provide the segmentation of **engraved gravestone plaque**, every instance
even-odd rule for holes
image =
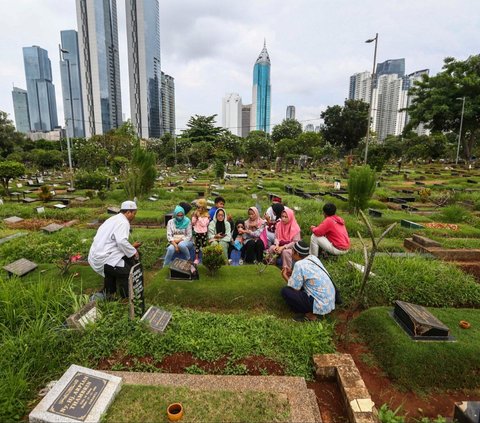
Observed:
[[[198,272],[195,266],[189,261],[177,258],[171,262],[169,266],[170,272],[170,279],[177,280],[189,280],[198,279]]]
[[[150,329],[155,332],[163,333],[165,329],[172,317],[171,313],[154,306],[151,306],[144,315],[141,320],[149,324]]]
[[[144,288],[143,273],[143,269],[141,263],[137,263],[131,268],[129,278],[129,293],[130,313],[130,317],[132,320],[135,316],[139,317],[145,313]]]

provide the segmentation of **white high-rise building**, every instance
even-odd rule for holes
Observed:
[[[286,111],[286,119],[295,119],[295,106],[291,105],[288,105]]]
[[[233,134],[238,136],[242,136],[242,100],[239,94],[235,93],[231,93],[226,95],[223,99],[222,104],[222,126],[227,129]]]
[[[162,135],[168,133],[175,135],[176,124],[175,111],[175,83],[173,77],[162,72],[161,74],[162,82],[162,126]]]
[[[85,136],[89,137],[96,134],[103,134],[122,125],[122,113],[120,79],[119,52],[117,18],[116,0],[76,0],[77,17],[78,27],[82,93],[85,124]]]
[[[159,138],[162,134],[162,111],[161,88],[162,82],[160,56],[160,37],[159,0],[126,0],[126,12],[130,95],[131,118],[139,138]]]
[[[398,132],[397,123],[398,115],[401,108],[401,95],[403,83],[403,78],[399,78],[396,74],[386,74],[379,77],[377,81],[377,87],[374,89],[373,96],[375,100],[374,107],[372,107],[373,113],[373,120],[372,124],[379,140],[383,141],[387,135],[400,135],[403,128]]]
[[[367,71],[361,73],[357,73],[351,76],[350,78],[349,99],[357,100],[361,100],[367,103],[370,103],[371,87],[372,80],[371,73]]]

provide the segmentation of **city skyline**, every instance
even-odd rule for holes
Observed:
[[[229,0],[221,3],[208,0],[201,4],[190,0],[179,2],[165,0],[160,6],[160,29],[162,44],[162,65],[164,72],[175,77],[175,86],[178,133],[193,114],[209,115],[218,114],[217,125],[221,123],[221,105],[218,100],[230,92],[238,92],[242,98],[249,99],[251,91],[251,70],[260,45],[266,37],[269,52],[274,59],[272,70],[272,108],[271,127],[284,119],[286,107],[295,103],[297,119],[306,124],[310,121],[317,126],[320,122],[319,115],[328,105],[341,104],[348,96],[348,78],[354,73],[372,70],[373,46],[363,42],[379,32],[378,62],[404,56],[410,70],[429,68],[432,76],[441,69],[445,57],[452,56],[462,61],[478,52],[480,5],[468,0],[417,3],[409,0],[393,6],[379,1],[365,1],[361,5],[342,1],[332,5],[326,1],[301,0],[297,3],[267,0],[260,4],[248,0],[241,5]],[[0,110],[6,111],[14,121],[11,87],[25,88],[21,50],[24,46],[39,45],[48,50],[53,62],[53,81],[57,86],[57,105],[59,109],[59,122],[63,123],[63,106],[59,88],[60,73],[55,54],[59,44],[61,30],[77,29],[74,1],[58,3],[52,0],[44,0],[42,4],[29,0],[18,0],[0,18],[0,33],[4,45],[0,53]],[[130,118],[126,30],[125,2],[120,0],[118,4],[119,51],[123,109]]]

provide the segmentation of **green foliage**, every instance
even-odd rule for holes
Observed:
[[[224,162],[219,159],[216,159],[214,169],[216,178],[219,179],[223,178],[225,170]]]
[[[462,206],[455,204],[442,208],[440,212],[435,215],[434,214],[434,218],[439,220],[443,222],[452,223],[460,223],[464,222],[471,221],[472,217],[471,213],[470,213]]]
[[[15,127],[12,121],[8,118],[8,114],[5,112],[0,110],[0,157],[4,158],[11,154],[16,149],[27,143],[25,135],[15,131]]]
[[[80,189],[84,189],[101,190],[105,188],[109,185],[109,179],[108,174],[104,172],[99,170],[91,171],[84,171],[80,170],[75,175],[75,186]]]
[[[138,146],[134,149],[132,161],[128,170],[125,175],[124,186],[125,191],[128,198],[133,198],[143,196],[149,193],[154,186],[156,175],[156,160],[155,153],[150,152]]]
[[[16,178],[22,176],[25,172],[25,166],[21,163],[13,161],[0,161],[0,182],[7,193],[9,192],[8,187],[8,183],[12,178]]]
[[[366,165],[367,166],[360,166],[351,168],[349,172],[348,187],[349,205],[351,210],[357,212],[360,210],[364,210],[368,207],[368,203],[374,193],[376,185],[376,178],[375,171]]]
[[[329,107],[320,115],[324,122],[321,132],[325,140],[332,145],[343,148],[346,152],[356,148],[362,138],[366,135],[367,129],[368,111],[369,105],[361,100],[345,100],[344,107],[337,105]]]
[[[394,410],[390,409],[387,404],[383,404],[378,411],[378,418],[381,423],[404,423],[405,421],[405,417],[398,415],[399,412],[401,408],[401,406]]]
[[[53,198],[53,195],[51,191],[51,187],[47,185],[42,185],[40,188],[40,192],[37,196],[41,199],[40,200],[46,203],[47,202]]]
[[[43,170],[45,169],[54,168],[59,169],[63,164],[63,155],[62,151],[54,150],[34,149],[28,153],[28,157],[31,162]]]
[[[188,138],[193,143],[202,141],[209,142],[214,142],[219,136],[225,132],[225,129],[215,126],[217,114],[209,116],[202,116],[198,115],[192,116],[186,125],[188,129],[182,132],[182,138]]]
[[[221,267],[226,264],[226,259],[224,256],[222,247],[219,245],[211,245],[202,249],[202,263],[207,269],[210,275],[214,275]]]
[[[294,140],[303,132],[301,123],[294,119],[284,119],[281,124],[275,125],[272,130],[271,138],[274,143],[278,143],[281,139],[290,139]]]

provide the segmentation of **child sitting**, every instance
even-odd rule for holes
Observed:
[[[193,214],[191,219],[194,232],[195,248],[195,257],[194,264],[199,264],[199,254],[202,247],[206,246],[207,242],[207,238],[208,226],[210,221],[209,214],[207,208],[207,203],[205,199],[200,199],[196,201],[197,209]]]

